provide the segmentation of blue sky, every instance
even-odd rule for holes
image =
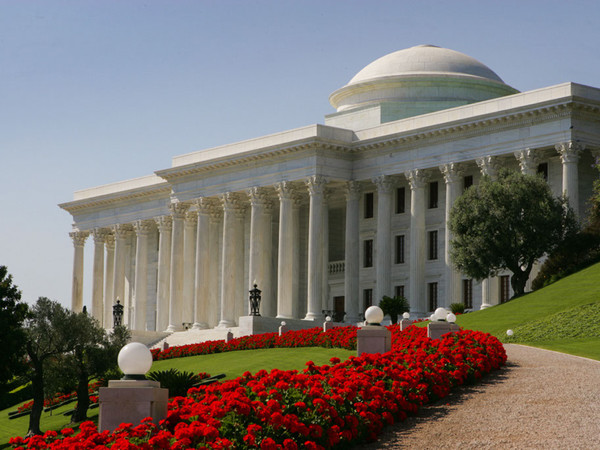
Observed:
[[[511,86],[524,91],[569,81],[600,87],[600,2],[579,0],[461,1],[310,1],[70,0],[0,0],[0,185],[3,205],[0,214],[0,265],[7,265],[25,300],[31,302],[44,295],[70,306],[73,247],[69,236],[71,216],[56,205],[71,200],[75,190],[142,176],[170,166],[172,156],[324,121],[323,115],[333,112],[327,97],[367,64],[386,53],[420,44],[433,44],[463,52],[486,64]],[[92,238],[86,245],[85,303],[90,302]]]

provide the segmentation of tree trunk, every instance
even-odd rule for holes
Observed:
[[[88,382],[88,374],[84,364],[82,367],[79,367],[78,374],[77,397],[77,403],[75,411],[71,418],[71,422],[74,423],[81,422],[87,420],[87,413],[90,403],[89,397]]]
[[[533,264],[534,263],[529,263],[525,270],[517,269],[519,270],[513,270],[513,274],[511,278],[511,284],[514,293],[513,298],[515,298],[523,295],[524,293],[525,286],[529,277]]]
[[[42,433],[40,429],[40,422],[44,404],[44,385],[43,362],[32,358],[31,362],[32,362],[34,373],[32,379],[33,404],[30,414],[29,425],[27,436],[41,435]]]

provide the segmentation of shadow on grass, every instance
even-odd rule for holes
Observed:
[[[512,361],[507,361],[503,367],[487,375],[481,379],[475,384],[464,385],[455,389],[446,397],[426,405],[420,408],[416,416],[410,416],[405,420],[386,427],[376,442],[367,444],[363,443],[358,445],[361,449],[369,450],[405,448],[406,444],[406,438],[416,431],[421,425],[439,420],[450,414],[462,404],[475,396],[483,394],[489,386],[504,383],[510,376],[512,371],[520,366]]]

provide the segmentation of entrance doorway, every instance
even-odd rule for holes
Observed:
[[[334,302],[334,307],[333,318],[332,318],[334,322],[343,322],[345,313],[344,309],[345,297],[343,296],[337,296],[333,298]]]

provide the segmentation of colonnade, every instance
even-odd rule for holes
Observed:
[[[107,327],[112,327],[112,306],[117,298],[125,299],[125,266],[133,267],[126,250],[128,239],[135,235],[136,246],[131,318],[129,325],[132,329],[181,330],[185,322],[197,329],[235,326],[239,316],[248,315],[247,292],[255,282],[262,291],[262,315],[297,319],[298,303],[304,301],[305,320],[319,320],[328,301],[328,179],[316,174],[301,181],[281,181],[270,187],[249,187],[246,192],[226,192],[217,197],[202,197],[186,202],[172,201],[169,205],[170,214],[123,224],[70,233],[74,246],[72,309],[79,312],[83,306],[83,255],[85,239],[92,233],[94,241],[91,313]],[[435,168],[408,170],[403,174],[410,188],[410,222],[408,292],[412,311],[426,314],[426,188],[433,170],[439,170],[445,182],[445,220],[447,224],[452,205],[461,194],[464,164],[450,162]],[[345,205],[345,235],[344,304],[347,322],[357,322],[360,312],[360,201],[364,182],[352,180],[344,183]],[[384,295],[392,295],[392,234],[393,194],[398,175],[382,175],[369,180],[377,189],[375,276],[375,298],[377,302]],[[578,159],[583,148],[572,141],[555,145],[562,164],[562,191],[567,195],[574,210],[578,212]],[[156,289],[156,323],[149,325],[147,320],[148,244],[151,233],[158,234]],[[308,194],[308,244],[306,264],[306,299],[299,299],[300,242],[299,210],[301,203],[300,193]],[[449,253],[450,233],[446,225],[443,280],[447,304],[461,300],[461,274],[452,268]],[[523,173],[536,173],[538,161],[535,150],[525,149],[514,153]],[[497,156],[482,156],[475,160],[482,174],[495,178],[499,165]],[[273,221],[276,202],[279,210],[277,256],[273,246]],[[482,307],[490,305],[490,279],[482,282]],[[244,232],[244,219],[249,212],[250,229],[247,249]]]

